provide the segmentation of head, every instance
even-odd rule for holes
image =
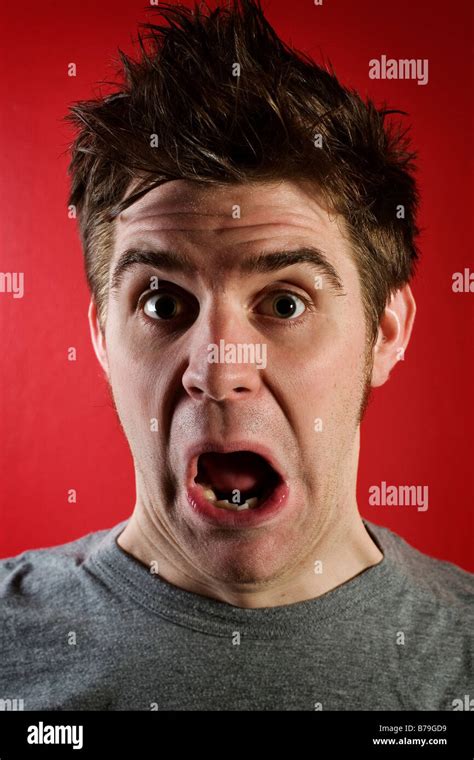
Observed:
[[[134,458],[139,508],[148,511],[173,554],[205,575],[244,582],[266,582],[303,562],[324,532],[343,529],[354,507],[360,423],[372,388],[385,383],[409,342],[416,307],[409,285],[416,262],[416,188],[406,134],[388,118],[389,113],[341,86],[334,74],[285,46],[264,18],[258,0],[236,1],[212,11],[160,4],[159,11],[171,25],[145,24],[137,62],[120,52],[125,81],[117,92],[106,98],[74,104],[68,117],[79,130],[72,148],[70,205],[76,206],[91,296],[90,321],[94,346],[109,383],[118,414]],[[287,507],[259,528],[219,527],[202,520],[185,500],[189,458],[202,441],[246,442],[266,447],[290,488]],[[209,347],[252,345],[264,362],[210,360]]]

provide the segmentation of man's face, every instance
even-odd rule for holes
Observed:
[[[328,530],[342,531],[354,498],[358,448],[358,419],[367,381],[366,333],[359,278],[339,220],[329,215],[303,185],[290,182],[208,187],[181,180],[155,188],[119,216],[109,278],[111,287],[118,262],[128,249],[174,253],[189,260],[193,267],[170,269],[164,260],[159,267],[129,261],[109,294],[105,332],[109,379],[116,407],[134,458],[139,502],[149,513],[169,549],[201,573],[225,581],[261,581],[285,575],[304,563],[314,563],[313,549]],[[205,519],[189,502],[186,494],[190,449],[208,440],[232,447],[232,441],[260,445],[270,451],[288,486],[288,496],[283,508],[256,526],[239,520],[239,515],[224,524]],[[306,261],[269,269],[262,265],[254,272],[250,263],[276,252],[290,252],[317,247],[333,271],[334,277]],[[211,360],[210,346],[254,346],[254,361],[222,361],[222,351]]]

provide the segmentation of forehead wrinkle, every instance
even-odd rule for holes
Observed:
[[[234,219],[229,209],[236,204],[229,203],[220,211],[208,211],[204,209],[190,210],[160,209],[160,204],[155,201],[155,205],[129,214],[130,219],[126,217],[126,210],[118,218],[119,226],[132,227],[137,224],[145,224],[151,220],[155,222],[163,218],[188,217],[195,222],[201,218],[206,221],[213,219],[219,220],[219,225],[224,229],[230,228],[234,229],[267,226],[312,227],[316,218],[319,224],[327,227],[331,220],[317,205],[311,204],[307,211],[301,211],[289,210],[288,204],[252,204],[248,211],[242,209],[242,204],[238,204],[241,210],[241,217]],[[258,221],[262,214],[270,216],[262,221]],[[202,229],[209,229],[207,223]],[[257,217],[255,221],[251,221],[253,217]],[[185,231],[187,228],[179,228]],[[242,223],[243,218],[246,222]]]
[[[210,226],[195,224],[188,227],[165,226],[159,223],[152,226],[144,228],[141,220],[136,220],[128,225],[126,236],[135,234],[135,227],[137,227],[141,233],[147,233],[151,234],[160,232],[179,233],[206,232],[213,233],[216,237],[225,235],[234,237],[241,231],[246,231],[247,233],[252,230],[258,231],[264,229],[276,229],[287,230],[289,235],[294,234],[294,229],[300,234],[305,231],[314,235],[315,229],[309,225],[305,226],[288,222],[264,222],[244,224],[230,224],[226,225]],[[248,238],[245,240],[235,240],[233,244],[238,246],[267,238],[268,234],[262,237]]]

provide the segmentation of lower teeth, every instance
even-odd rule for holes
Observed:
[[[205,498],[215,506],[219,508],[226,509],[233,511],[241,511],[255,508],[259,502],[259,497],[250,497],[242,504],[236,504],[225,499],[217,499],[216,495],[211,487],[207,485],[202,485]]]

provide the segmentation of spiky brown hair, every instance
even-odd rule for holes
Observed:
[[[308,179],[322,194],[333,211],[343,216],[361,281],[369,342],[375,341],[380,317],[391,293],[411,279],[417,261],[416,234],[417,187],[414,177],[414,157],[406,131],[386,116],[399,112],[380,108],[339,83],[331,67],[322,68],[303,53],[290,49],[277,35],[265,17],[259,0],[231,0],[214,9],[197,2],[193,9],[164,2],[147,10],[161,15],[166,23],[142,23],[138,36],[140,55],[136,61],[119,50],[121,83],[113,95],[74,103],[65,118],[79,130],[71,147],[71,188],[68,203],[77,209],[88,282],[97,304],[102,326],[106,317],[109,268],[113,247],[114,220],[118,213],[153,187],[170,180],[184,179],[213,184],[288,179]],[[150,144],[153,135],[158,137],[158,149]]]

